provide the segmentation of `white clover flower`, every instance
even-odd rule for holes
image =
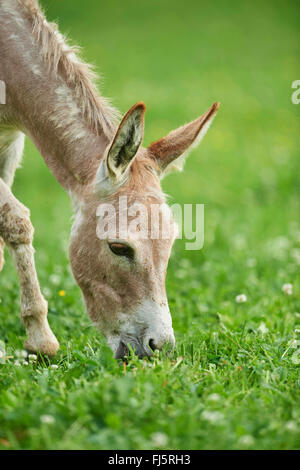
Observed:
[[[28,358],[30,362],[38,360],[37,359],[37,355],[35,354],[30,354],[29,353]]]
[[[16,350],[15,353],[16,357],[21,358],[27,358],[28,354],[26,350]]]
[[[58,370],[58,365],[54,364],[52,364],[51,366],[50,364],[50,369],[56,370],[57,368]]]
[[[293,348],[293,349],[297,348],[297,347],[299,344],[299,340],[293,339],[295,340],[291,340],[289,343],[289,347]]]
[[[41,415],[40,417],[40,421],[45,424],[53,424],[55,422],[55,418],[51,415]]]
[[[239,440],[239,444],[244,447],[248,447],[253,445],[255,441],[253,437],[254,436],[248,435],[243,435]]]
[[[49,280],[50,278],[51,283],[55,285],[59,285],[61,281],[61,277],[57,274],[51,274]]]
[[[28,365],[28,361],[24,360],[22,361],[22,365],[27,366]]]
[[[292,295],[293,291],[293,285],[290,283],[285,283],[284,285],[283,283],[282,290],[283,292],[288,295]]]
[[[14,365],[18,367],[21,366],[20,361],[19,360],[15,360],[14,363]]]
[[[296,422],[291,420],[287,422],[286,421],[285,428],[285,429],[289,431],[294,432],[298,431],[298,427]]]
[[[244,294],[239,294],[241,295],[237,295],[235,299],[236,301],[236,303],[243,303],[247,302],[247,296]]]
[[[3,358],[4,356],[4,352],[0,350],[0,358]]]
[[[221,412],[217,411],[213,411],[205,410],[202,414],[202,418],[211,423],[215,423],[219,422],[223,420],[224,416]]]
[[[219,394],[215,393],[212,394],[208,396],[208,400],[212,402],[216,402],[220,400],[220,398],[221,398]]]
[[[168,442],[168,436],[164,433],[160,432],[156,432],[151,435],[152,443],[155,447],[159,447],[161,448],[166,446]]]
[[[258,332],[259,331],[263,334],[264,334],[268,333],[269,329],[266,326],[264,322],[261,322],[258,328]]]

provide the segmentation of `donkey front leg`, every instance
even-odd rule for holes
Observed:
[[[5,246],[4,241],[1,236],[0,239],[0,271],[2,271],[4,264],[4,248]]]
[[[31,223],[29,210],[24,206],[15,198],[6,184],[0,178],[0,235],[8,246],[14,258],[19,277],[21,301],[21,318],[26,328],[28,337],[24,347],[30,351],[37,352],[51,356],[56,354],[59,345],[49,326],[47,319],[47,303],[41,293],[36,272],[34,260],[34,252],[32,244],[33,238],[33,228]]]

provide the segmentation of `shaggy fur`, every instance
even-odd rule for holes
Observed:
[[[79,48],[75,46],[70,46],[58,30],[56,24],[47,22],[44,14],[37,4],[36,0],[18,0],[20,4],[26,11],[26,15],[31,23],[33,36],[40,46],[42,55],[49,70],[53,75],[60,74],[65,78],[66,82],[73,90],[76,101],[81,108],[83,115],[91,129],[98,134],[104,132],[110,140],[116,129],[116,124],[120,117],[119,113],[115,108],[111,106],[108,100],[100,96],[96,87],[95,82],[98,77],[93,70],[91,65],[86,63],[79,58]]]

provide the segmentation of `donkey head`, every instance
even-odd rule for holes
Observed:
[[[173,348],[175,341],[165,288],[166,271],[172,245],[176,236],[176,228],[170,209],[166,206],[160,184],[160,179],[173,167],[179,167],[190,149],[200,141],[212,120],[218,108],[218,103],[214,104],[207,113],[194,121],[172,132],[167,136],[145,148],[141,148],[143,138],[145,107],[143,103],[137,103],[125,115],[99,166],[93,187],[78,211],[72,230],[70,250],[70,259],[74,275],[83,292],[87,309],[93,321],[106,337],[117,358],[123,358],[128,352],[129,344],[140,357],[151,355],[153,349],[161,349],[167,342]]]

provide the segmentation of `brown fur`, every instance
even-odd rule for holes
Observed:
[[[21,6],[26,9],[26,14],[31,24],[33,35],[35,39],[41,47],[41,51],[49,70],[54,76],[58,73],[62,75],[68,84],[73,89],[74,97],[82,108],[83,116],[92,130],[98,134],[105,132],[110,139],[116,130],[116,123],[120,116],[117,110],[110,105],[107,99],[100,96],[96,87],[95,82],[98,77],[90,65],[79,59],[79,48],[67,44],[66,39],[61,36],[61,40],[57,40],[58,31],[56,23],[48,23],[43,12],[38,6],[36,0],[18,0]],[[71,54],[76,56],[76,61],[70,59]]]
[[[132,245],[134,256],[131,261],[110,251],[110,240],[97,238],[96,227],[99,222],[96,214],[99,203],[109,202],[118,210],[119,197],[126,194],[129,204],[136,202],[146,204],[147,216],[151,213],[151,204],[160,204],[162,221],[166,215],[163,210],[164,195],[160,186],[161,175],[197,142],[218,108],[217,103],[202,117],[170,134],[146,149],[141,147],[144,124],[144,105],[139,103],[129,110],[117,129],[118,113],[98,93],[94,83],[94,75],[90,67],[77,57],[77,48],[70,47],[58,32],[56,25],[48,23],[35,0],[0,0],[0,79],[7,83],[7,104],[0,107],[0,269],[3,262],[3,238],[12,252],[18,272],[21,290],[21,315],[29,337],[25,345],[28,349],[54,355],[59,345],[47,322],[47,304],[41,294],[33,258],[33,232],[28,211],[11,193],[10,186],[23,149],[23,132],[31,138],[55,177],[71,196],[75,212],[70,245],[70,260],[75,279],[82,290],[89,315],[107,338],[117,358],[122,356],[129,342],[140,356],[151,353],[149,343],[160,349],[167,342],[175,344],[165,288],[166,270],[174,237],[174,229],[167,239],[125,239],[118,242]],[[124,174],[115,172],[115,182],[107,172],[109,158],[113,159],[112,142],[117,156],[124,168]],[[97,188],[97,176],[112,190],[101,196],[101,188]]]

